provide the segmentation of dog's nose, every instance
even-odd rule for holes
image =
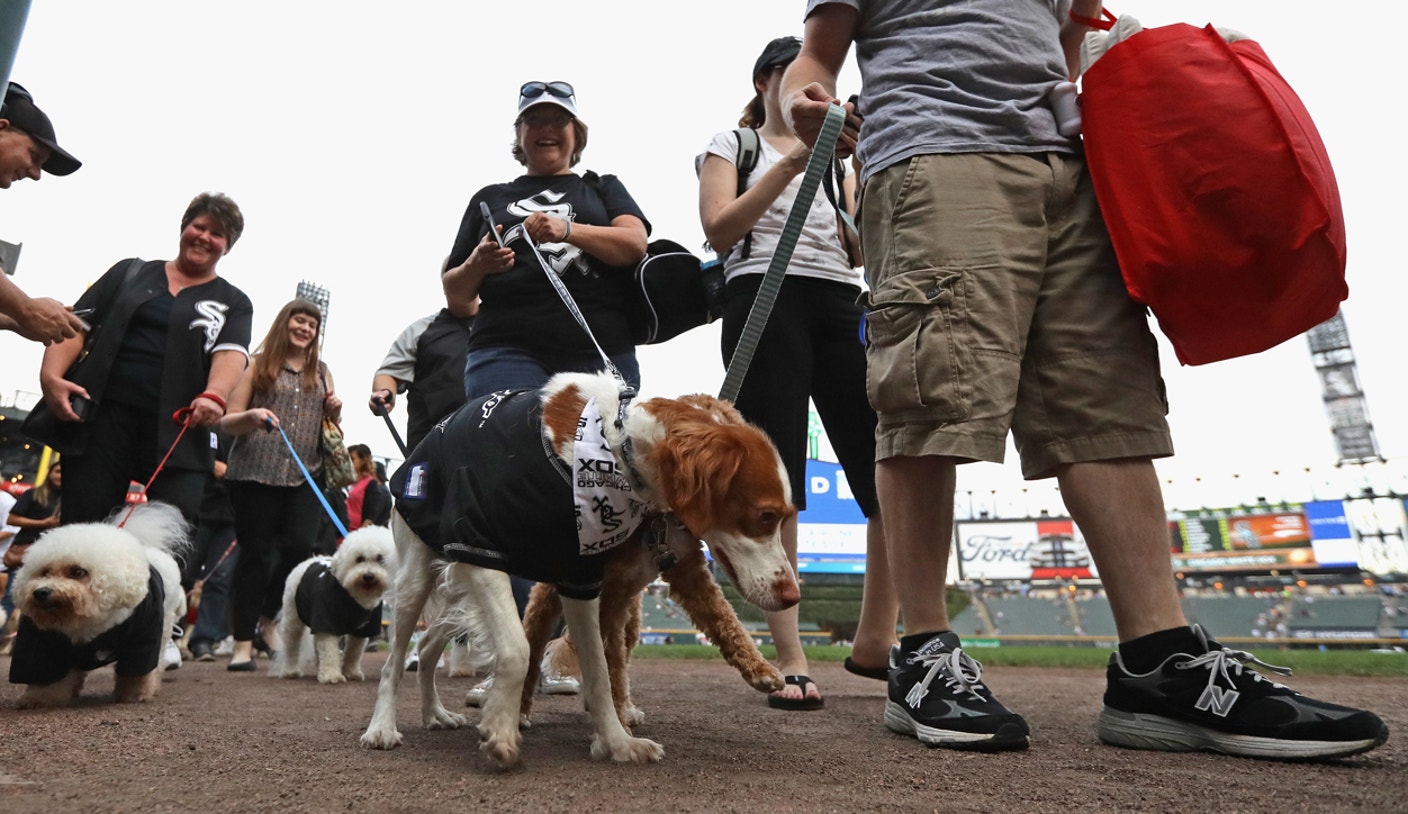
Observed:
[[[362,584],[373,585],[378,581],[376,575],[369,573],[365,573],[361,577]]]
[[[51,597],[52,590],[46,587],[42,587],[37,589],[33,592],[33,596],[36,601],[45,602]]]

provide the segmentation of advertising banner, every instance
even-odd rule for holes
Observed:
[[[839,464],[811,459],[807,462],[806,485],[806,509],[798,515],[798,570],[802,573],[864,573],[866,548],[866,519],[852,495],[844,472]]]
[[[970,521],[957,523],[958,573],[966,580],[1089,579],[1096,575],[1086,544],[1071,520],[1063,518],[1042,519],[1014,521]]]

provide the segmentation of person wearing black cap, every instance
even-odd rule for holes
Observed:
[[[512,153],[527,172],[513,181],[483,187],[470,199],[442,277],[448,308],[457,317],[469,316],[476,296],[480,300],[465,369],[465,391],[469,400],[503,389],[531,389],[543,385],[554,372],[600,370],[604,364],[591,341],[556,293],[523,237],[529,237],[574,299],[598,343],[631,385],[639,388],[639,369],[626,308],[634,266],[645,256],[650,223],[616,176],[573,172],[587,144],[587,126],[578,116],[574,89],[569,83],[533,81],[521,86]],[[479,203],[486,202],[502,231],[500,244],[490,236]]]
[[[28,178],[40,180],[41,171],[56,175],[68,175],[77,170],[82,164],[58,145],[52,124],[47,116],[35,105],[29,92],[16,83],[10,82],[0,112],[0,189],[7,189],[16,181]],[[54,299],[29,297],[8,278],[13,269],[4,269],[5,273],[0,273],[0,330],[12,330],[28,339],[48,344],[77,336],[83,329],[83,322],[61,303]]]
[[[836,209],[820,194],[812,204],[773,309],[735,403],[746,419],[764,429],[776,444],[791,478],[793,500],[799,510],[806,508],[806,466],[810,401],[815,404],[856,500],[868,520],[866,572],[861,616],[847,670],[883,679],[895,633],[898,608],[888,576],[884,532],[876,502],[874,472],[876,415],[867,402],[865,355],[859,339],[861,312],[856,302],[862,292]],[[764,275],[770,265],[810,156],[810,149],[790,132],[781,116],[779,91],[783,71],[802,50],[797,36],[770,40],[754,64],[751,83],[755,93],[738,124],[755,130],[758,154],[755,166],[739,165],[741,129],[719,132],[695,161],[700,180],[700,214],[705,235],[724,262],[726,303],[720,344],[726,366],[736,349]],[[787,686],[769,696],[768,705],[793,711],[822,707],[822,695],[807,674],[808,663],[798,633],[798,608],[766,614]],[[795,516],[783,525],[783,542],[796,569],[798,528]],[[854,182],[848,177],[840,190],[848,210],[853,210]]]

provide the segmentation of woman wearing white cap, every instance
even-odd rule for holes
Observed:
[[[603,363],[591,341],[553,289],[523,237],[527,235],[570,292],[596,340],[630,384],[639,388],[639,370],[626,311],[632,269],[645,255],[650,224],[616,176],[573,173],[587,142],[587,126],[578,117],[574,90],[569,83],[533,81],[520,88],[512,154],[528,171],[515,180],[482,188],[470,200],[445,267],[443,283],[449,309],[458,316],[468,315],[476,296],[481,302],[471,337],[465,375],[466,396],[471,399],[499,390],[537,388],[556,372],[601,370]],[[495,223],[501,227],[501,244],[493,239],[481,214],[481,202],[488,204]]]

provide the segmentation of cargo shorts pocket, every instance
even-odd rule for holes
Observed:
[[[910,414],[947,422],[967,420],[971,409],[971,389],[964,377],[973,370],[963,271],[949,268],[924,268],[893,275],[868,295],[867,338],[867,396],[877,413],[894,417]]]

